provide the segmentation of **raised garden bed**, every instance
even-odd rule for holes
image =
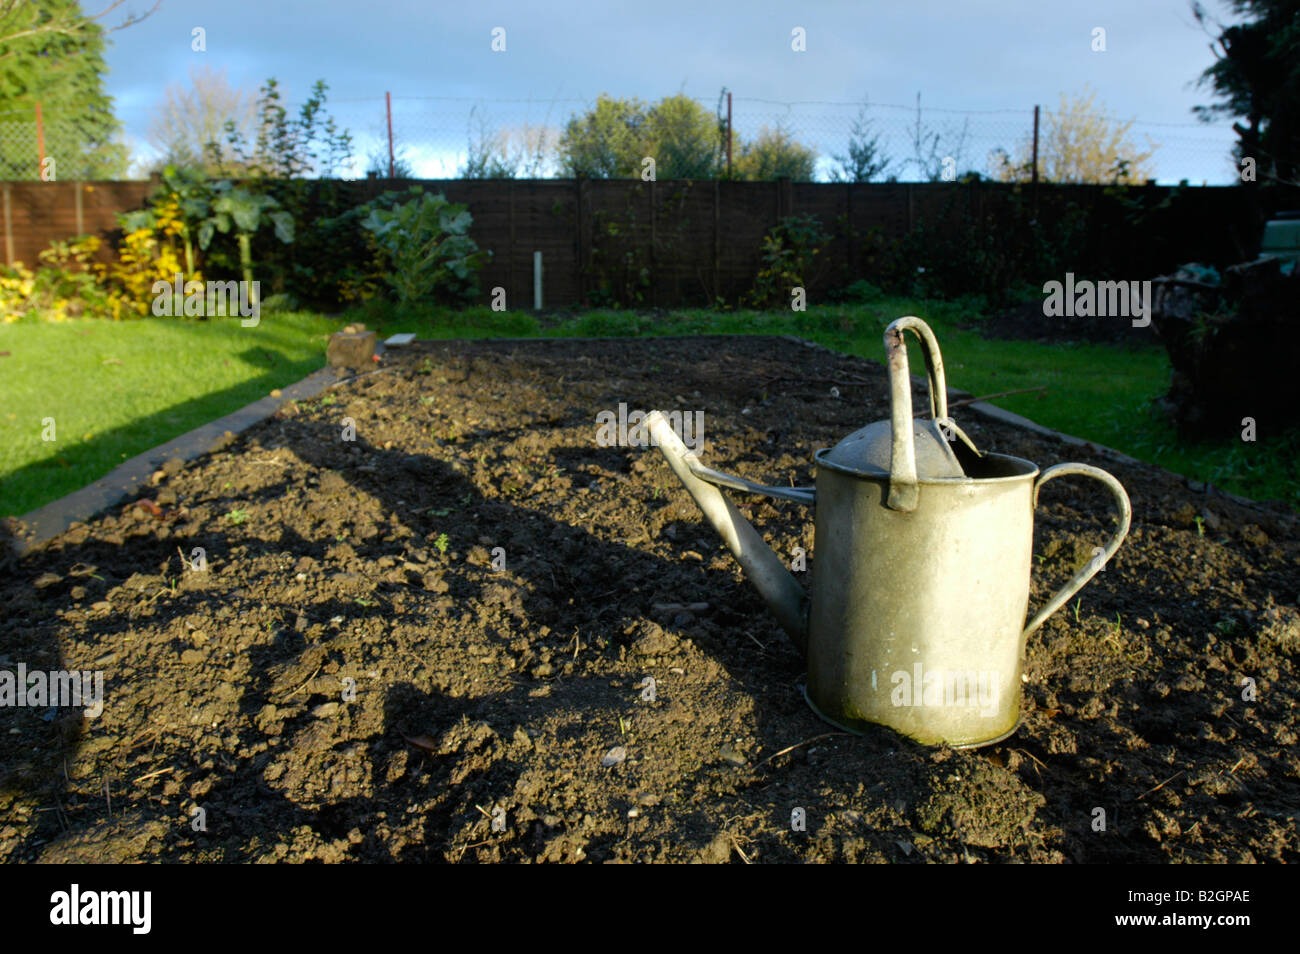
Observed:
[[[92,721],[71,710],[10,709],[0,739],[0,859],[18,860],[719,861],[1293,861],[1300,857],[1297,673],[1300,546],[1292,516],[1191,490],[1181,478],[956,409],[955,415],[978,445],[1037,461],[1083,460],[1111,470],[1133,498],[1134,528],[1115,560],[1029,643],[1021,729],[1007,741],[977,751],[927,750],[883,728],[862,737],[833,734],[802,702],[800,660],[655,450],[597,445],[595,413],[619,408],[703,409],[708,463],[765,482],[811,483],[811,452],[888,413],[882,367],[774,338],[695,338],[686,340],[424,343],[386,355],[384,368],[279,413],[142,492],[150,500],[75,527],[0,569],[0,661],[5,668],[103,670],[105,711]],[[1061,480],[1044,491],[1037,517],[1033,607],[1090,557],[1112,521],[1109,500],[1089,483]],[[744,498],[742,507],[777,550],[813,549],[811,512]],[[206,571],[184,568],[195,547],[205,548]],[[1255,679],[1257,698],[1243,701],[1242,677]],[[1106,809],[1107,831],[1094,831],[1095,808]],[[806,831],[791,830],[794,809],[805,811]],[[355,441],[341,440],[346,417],[355,422]]]

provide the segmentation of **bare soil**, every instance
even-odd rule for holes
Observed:
[[[383,368],[294,406],[187,465],[172,464],[137,504],[108,513],[0,566],[0,667],[104,671],[105,708],[96,720],[69,709],[4,709],[0,736],[0,859],[7,861],[831,861],[1250,862],[1300,859],[1297,654],[1300,649],[1300,533],[1288,513],[1236,504],[1155,469],[1125,464],[962,411],[954,414],[979,446],[1048,465],[1072,458],[1106,467],[1126,485],[1134,506],[1133,531],[1115,559],[1028,643],[1021,728],[1005,742],[975,750],[927,749],[883,727],[861,737],[835,733],[804,705],[800,659],[654,448],[597,446],[595,416],[602,409],[703,409],[708,463],[765,482],[812,483],[812,451],[887,413],[882,367],[771,337],[423,344],[387,354]],[[1102,489],[1070,477],[1044,489],[1038,512],[1031,612],[1102,544],[1114,519]],[[736,496],[778,552],[804,546],[816,564],[810,511]],[[196,546],[205,549],[207,570],[185,568]]]
[[[1136,346],[1161,346],[1161,340],[1152,321],[1141,327],[1134,327],[1133,318],[1122,316],[1080,316],[1045,318],[1042,299],[1013,305],[981,318],[968,326],[988,338],[1010,340],[1023,340],[1044,343],[1079,342]]]

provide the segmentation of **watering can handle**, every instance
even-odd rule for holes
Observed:
[[[1082,463],[1063,463],[1051,467],[1041,473],[1034,483],[1032,504],[1036,509],[1039,491],[1043,484],[1057,477],[1074,474],[1092,477],[1106,485],[1111,492],[1120,513],[1120,525],[1101,554],[1095,557],[1052,597],[1027,626],[1022,635],[1022,640],[1034,632],[1054,613],[1059,609],[1097,573],[1101,570],[1118,549],[1128,532],[1131,521],[1131,503],[1125,490],[1118,480],[1104,470]]]
[[[920,499],[913,438],[911,385],[904,331],[912,330],[921,342],[929,379],[929,392],[932,418],[937,421],[947,419],[946,387],[941,354],[936,340],[929,326],[917,316],[905,316],[893,321],[884,332],[891,392],[891,430],[892,434],[890,478],[887,506],[892,509],[907,512],[915,510]]]

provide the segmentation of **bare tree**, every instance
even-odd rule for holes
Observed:
[[[234,122],[236,130],[246,138],[253,133],[256,120],[256,96],[252,91],[233,87],[227,81],[225,69],[217,70],[205,67],[191,69],[189,86],[177,83],[168,85],[154,110],[148,133],[149,142],[162,154],[164,164],[171,163],[190,167],[215,168],[229,165],[233,160],[225,132],[227,122]]]
[[[922,123],[921,95],[918,91],[916,99],[916,120],[909,132],[913,155],[901,163],[902,167],[913,166],[927,181],[936,182],[943,178],[945,165],[952,170],[955,179],[957,169],[964,163],[965,152],[969,129],[969,116],[965,119],[959,133],[945,140],[943,134]]]
[[[108,26],[101,22],[121,6],[126,0],[113,0],[98,13],[88,16],[81,14],[78,6],[73,4],[63,8],[54,8],[52,14],[27,0],[0,0],[0,45],[8,44],[14,40],[28,37],[52,35],[78,35],[91,25],[97,26],[103,34],[127,28],[144,20],[159,8],[162,0],[156,0],[151,8],[142,14],[127,13],[124,19],[115,26]],[[18,52],[12,49],[0,54],[1,61]]]

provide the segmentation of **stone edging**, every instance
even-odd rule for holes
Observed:
[[[20,517],[10,547],[18,556],[28,552],[68,529],[73,523],[82,522],[134,495],[150,478],[152,474],[171,459],[187,462],[214,448],[230,435],[234,435],[271,416],[287,401],[308,399],[349,377],[333,368],[325,367],[282,389],[279,397],[268,396],[134,457],[120,465],[103,478]]]

